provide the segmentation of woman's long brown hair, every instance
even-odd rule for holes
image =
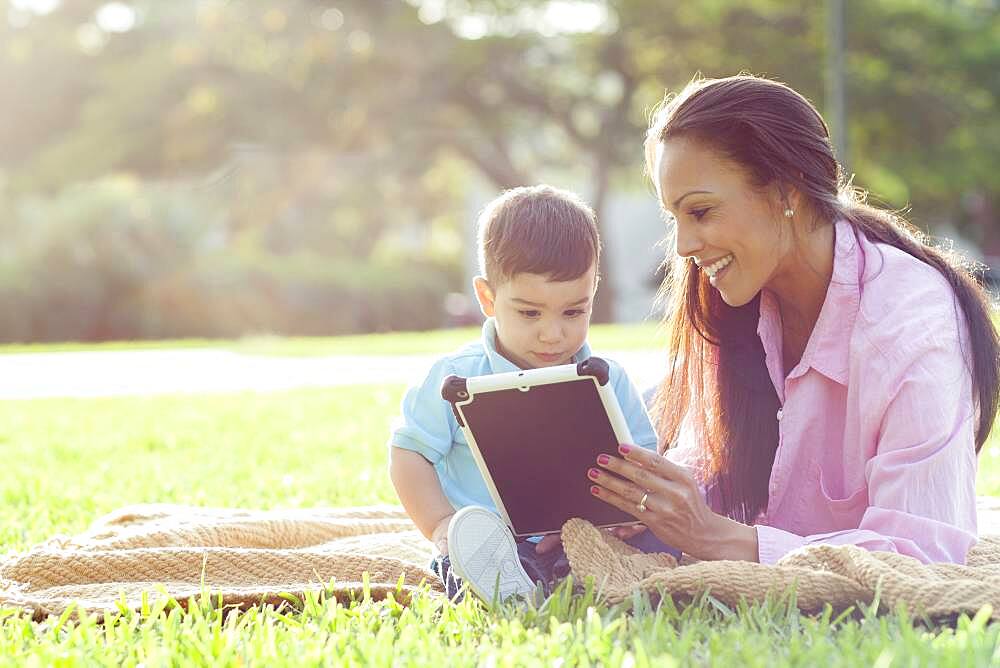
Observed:
[[[1000,345],[984,289],[975,279],[972,268],[957,257],[929,246],[924,235],[898,214],[867,205],[864,194],[847,184],[836,160],[826,124],[812,105],[784,83],[742,74],[731,78],[693,80],[678,96],[667,99],[653,117],[645,142],[647,171],[653,176],[657,144],[682,136],[697,141],[744,168],[751,184],[761,188],[775,183],[796,188],[817,220],[827,224],[844,219],[871,241],[893,246],[936,268],[951,284],[968,325],[973,391],[980,412],[974,444],[977,454],[988,436],[997,413],[1000,378]],[[659,432],[661,452],[676,441],[683,423],[699,439],[703,452],[703,483],[713,483],[724,514],[750,524],[767,505],[769,480],[778,442],[778,399],[765,365],[763,348],[757,333],[759,297],[736,309],[724,303],[703,272],[682,257],[674,257],[663,288],[670,366],[653,403],[653,416]]]

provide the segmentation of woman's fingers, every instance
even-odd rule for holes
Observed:
[[[619,452],[625,460],[650,471],[661,477],[673,480],[680,480],[689,477],[687,470],[654,451],[628,444],[619,444]]]
[[[688,470],[669,461],[658,454],[623,443],[618,450],[624,458],[602,453],[597,459],[597,466],[590,468],[587,474],[591,481],[591,493],[598,498],[642,521],[655,536],[691,554],[699,554],[707,537],[716,531],[720,516],[709,508],[695,478]]]
[[[670,479],[660,475],[658,470],[651,466],[643,466],[621,458],[607,455],[602,455],[597,458],[598,465],[635,484],[641,491],[656,490],[661,490]],[[621,490],[620,494],[625,495]]]
[[[697,483],[688,470],[653,452],[625,444],[619,447],[624,453],[625,459],[602,453],[597,459],[597,465],[633,483],[640,491],[657,492],[679,503],[688,503],[692,495],[699,496]],[[625,491],[619,491],[622,496],[629,496]]]
[[[626,476],[621,477],[592,467],[588,472],[588,476],[594,484],[595,483],[602,488],[614,493],[620,497],[630,500],[635,508],[646,488],[640,487]]]
[[[595,496],[615,507],[640,519],[642,514],[638,511],[637,503],[626,498],[609,488],[596,484],[591,486],[591,493]]]
[[[603,454],[597,458],[598,467],[590,468],[588,477],[600,488],[596,496],[606,498],[600,493],[606,491],[621,501],[620,508],[638,518],[660,523],[664,522],[690,524],[693,516],[699,515],[704,503],[695,481],[687,470],[672,463],[657,454],[629,446],[622,445],[626,459]],[[656,514],[656,518],[651,517],[650,513]]]
[[[631,482],[603,472],[591,468],[590,478],[593,483],[591,493],[605,500],[612,498],[622,499],[628,507],[618,506],[641,520],[645,514],[650,512],[663,513],[668,511],[671,505],[671,499],[675,498],[677,494],[676,485],[668,481],[660,483],[655,489],[643,488]]]

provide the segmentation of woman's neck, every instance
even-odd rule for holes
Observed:
[[[790,252],[783,270],[766,286],[776,295],[781,314],[783,334],[786,342],[796,348],[804,348],[820,314],[833,272],[835,236],[835,224],[825,224],[801,237],[798,248]],[[801,357],[801,351],[793,357]]]

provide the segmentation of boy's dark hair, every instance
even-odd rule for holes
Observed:
[[[576,280],[599,262],[600,242],[595,212],[581,198],[570,192],[543,185],[535,185],[507,190],[487,205],[479,217],[478,245],[480,270],[487,280],[495,286],[520,273],[543,274],[553,281]]]

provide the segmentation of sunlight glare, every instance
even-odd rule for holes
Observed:
[[[38,15],[42,15],[50,13],[56,9],[61,4],[59,0],[11,0],[11,5],[13,9],[21,11],[30,12]]]
[[[106,32],[121,33],[127,32],[135,26],[136,20],[136,12],[132,7],[120,2],[112,2],[102,6],[97,12],[95,16],[95,21],[98,26]]]
[[[102,30],[92,23],[86,23],[79,26],[76,31],[76,40],[79,47],[82,52],[88,55],[95,55],[101,51],[106,44],[108,39],[107,33]]]
[[[546,37],[552,37],[564,34],[576,34],[615,30],[615,18],[604,3],[591,0],[555,0],[538,7],[524,7],[511,15],[497,15],[475,12],[452,16],[450,20],[455,33],[466,39],[475,40],[491,35],[509,36],[521,31],[534,31]],[[444,6],[439,0],[423,0],[419,5],[419,19],[425,23],[433,23],[447,16]]]
[[[467,15],[458,18],[455,22],[454,27],[456,33],[465,39],[474,40],[484,38],[490,31],[489,19],[481,15]]]
[[[595,2],[560,0],[551,2],[542,10],[540,20],[546,30],[539,29],[543,34],[572,33],[587,33],[596,31],[605,25],[609,19],[608,9],[601,3]]]
[[[344,24],[344,16],[343,12],[336,8],[331,7],[324,10],[321,15],[320,23],[323,28],[329,31],[335,31],[340,29]]]
[[[418,17],[421,22],[428,25],[436,23],[442,20],[446,17],[447,13],[445,5],[445,0],[425,0],[419,4]]]

